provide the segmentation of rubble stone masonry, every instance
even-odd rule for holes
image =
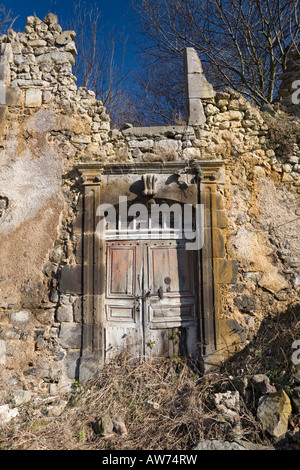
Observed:
[[[83,262],[82,229],[84,209],[83,187],[89,175],[80,168],[94,168],[90,175],[96,185],[101,178],[100,166],[118,164],[136,167],[162,166],[180,163],[197,168],[214,192],[212,215],[213,262],[217,341],[216,362],[220,363],[242,348],[254,338],[262,320],[268,315],[284,312],[292,303],[299,302],[300,276],[300,149],[297,134],[288,150],[270,137],[270,127],[288,123],[300,131],[299,119],[277,108],[275,116],[262,112],[232,89],[216,93],[207,81],[198,62],[195,67],[197,78],[192,77],[194,68],[188,69],[188,77],[196,88],[190,102],[193,115],[187,125],[173,125],[162,127],[136,127],[126,124],[119,130],[110,128],[110,120],[103,105],[90,90],[77,86],[72,70],[77,54],[74,31],[63,31],[55,15],[49,14],[42,20],[29,16],[23,33],[10,32],[1,38],[0,83],[0,368],[0,384],[3,392],[15,387],[32,391],[56,393],[70,388],[77,378],[82,346],[82,268]],[[197,92],[202,83],[206,93]],[[219,162],[214,172],[212,162]]]

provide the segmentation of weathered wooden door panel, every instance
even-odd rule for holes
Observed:
[[[153,286],[153,290],[157,291],[162,285],[166,293],[167,291],[169,297],[173,296],[178,297],[183,297],[187,295],[193,295],[194,291],[193,284],[193,266],[192,251],[185,250],[185,244],[173,241],[174,242],[165,242],[157,243],[153,242],[149,244],[149,274],[151,277],[149,281]]]
[[[122,298],[127,300],[129,297],[134,295],[135,285],[135,275],[137,259],[137,246],[127,245],[128,244],[119,245],[112,243],[108,243],[108,279],[107,285],[108,289],[107,294],[107,298]]]
[[[107,242],[107,270],[106,309],[106,357],[111,358],[123,351],[127,350],[137,355],[141,355],[143,340],[143,333],[142,322],[140,317],[141,311],[141,302],[137,299],[140,294],[140,283],[142,263],[141,252],[138,244],[127,242]]]
[[[135,327],[107,326],[105,336],[106,349],[105,354],[107,360],[110,360],[122,353],[124,353],[129,356],[127,357],[139,359],[143,357],[143,345],[144,341],[141,331],[140,324]]]
[[[147,314],[145,320],[145,354],[151,356],[180,354],[184,352],[189,355],[195,355],[197,342],[196,335],[196,310],[197,298],[195,288],[195,253],[186,249],[184,242],[176,241],[152,241],[147,243],[147,250],[148,254],[146,258],[148,265],[147,288],[151,295],[147,296],[145,300],[145,306]]]
[[[196,360],[198,351],[197,348],[197,331],[194,325],[189,327],[150,329],[148,332],[146,346],[146,355],[152,357],[157,357],[188,356]]]
[[[138,357],[145,356],[168,356],[179,354],[194,356],[196,352],[197,338],[197,298],[195,286],[195,252],[186,250],[184,242],[176,241],[160,241],[116,242],[107,242],[107,249],[106,338],[106,357],[112,357],[125,349],[130,350],[131,354]]]

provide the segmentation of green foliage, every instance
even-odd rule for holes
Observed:
[[[77,437],[79,441],[80,442],[84,442],[86,439],[85,431],[84,430],[80,430],[79,432],[78,430]]]

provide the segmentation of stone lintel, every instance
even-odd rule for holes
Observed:
[[[166,136],[166,137],[178,134],[187,134],[190,136],[194,136],[194,130],[191,126],[177,125],[172,126],[164,126],[142,127],[131,127],[121,130],[122,134],[127,137],[140,137],[161,136]]]
[[[80,163],[76,165],[76,168],[82,176],[83,181],[83,185],[97,185],[101,184],[101,175],[114,175],[135,174],[140,175],[149,173],[158,174],[174,174],[180,172],[184,172],[192,174],[199,174],[200,179],[204,182],[212,184],[218,184],[218,178],[217,178],[219,169],[226,164],[226,160],[191,160],[188,165],[185,161],[177,162],[155,162],[121,163],[106,164],[95,162]]]

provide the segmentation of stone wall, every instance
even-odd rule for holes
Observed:
[[[300,148],[297,139],[293,142],[292,151],[287,152],[270,138],[270,126],[288,118],[279,110],[276,116],[265,115],[233,90],[215,93],[205,80],[201,64],[189,69],[189,76],[195,71],[198,85],[204,84],[209,93],[195,95],[202,123],[190,119],[187,126],[146,127],[138,128],[127,124],[120,130],[110,129],[109,116],[92,91],[77,86],[72,71],[76,54],[73,31],[62,31],[55,15],[49,14],[42,21],[35,17],[28,17],[24,33],[11,32],[1,38],[0,87],[1,106],[0,177],[0,382],[3,390],[11,387],[55,393],[71,386],[78,377],[78,365],[82,344],[82,313],[81,270],[83,255],[82,245],[83,179],[78,169],[81,164],[138,164],[185,162],[186,166],[205,167],[211,160],[224,162],[212,177],[216,186],[216,225],[214,244],[218,247],[214,266],[218,287],[215,307],[218,311],[219,362],[223,360],[246,345],[255,336],[263,317],[283,311],[293,302],[299,301],[300,273],[299,248]]]
[[[55,289],[61,264],[74,262],[74,253],[77,245],[76,232],[71,226],[80,192],[69,177],[75,161],[84,160],[92,155],[101,158],[106,154],[104,148],[108,141],[109,119],[101,102],[97,101],[94,93],[86,89],[77,87],[72,72],[76,51],[74,40],[75,33],[71,31],[63,32],[55,15],[50,14],[42,21],[35,17],[28,17],[24,33],[11,32],[1,38],[1,147],[0,151],[1,171],[0,195],[1,211],[0,229],[1,235],[0,257],[1,273],[0,299],[1,335],[1,384],[10,384],[10,380],[18,382],[17,376],[20,371],[24,372],[21,383],[35,382],[48,389],[50,383],[64,383],[65,371],[64,357],[65,353],[58,340],[62,318],[66,321],[66,313],[71,305],[69,296],[58,297]]]

